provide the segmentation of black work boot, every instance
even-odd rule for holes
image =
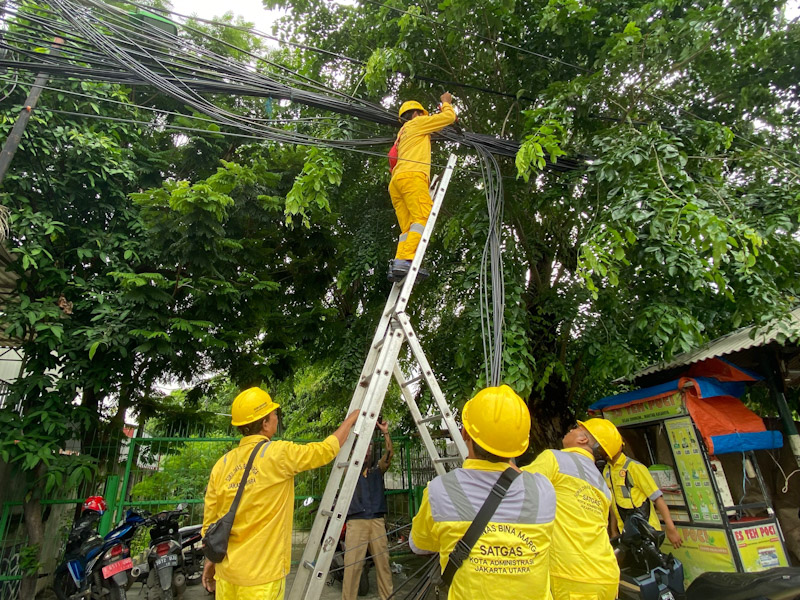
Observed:
[[[412,263],[412,260],[394,259],[389,262],[388,280],[393,283],[401,281],[405,278],[409,271]],[[421,267],[416,278],[418,282],[425,280],[429,275],[428,271]]]

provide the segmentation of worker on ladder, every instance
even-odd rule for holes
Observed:
[[[591,419],[585,422],[580,422],[562,438],[563,450],[544,450],[530,465],[523,467],[524,471],[543,474],[554,486],[557,498],[557,510],[551,549],[550,583],[553,600],[569,600],[576,597],[585,600],[613,600],[617,597],[620,571],[608,534],[608,521],[612,501],[611,494],[601,473],[596,466],[595,460],[616,455],[622,447],[622,439],[614,424],[604,419]]]
[[[401,231],[395,259],[390,262],[388,278],[391,282],[400,281],[407,275],[432,208],[430,193],[431,134],[440,130],[456,121],[456,114],[452,106],[452,95],[446,91],[441,97],[441,112],[432,116],[418,101],[404,101],[399,111],[399,120],[404,123],[389,154],[389,160],[392,177],[389,186],[389,191]],[[427,277],[428,272],[420,268],[419,277]]]
[[[513,465],[512,459],[522,454],[528,447],[531,421],[527,405],[510,387],[504,386],[483,389],[464,406],[462,437],[467,445],[468,457],[462,467],[433,479],[424,492],[421,507],[413,520],[409,543],[415,553],[438,552],[443,581],[449,585],[448,600],[467,600],[493,598],[544,600],[549,598],[549,552],[556,510],[556,493],[551,483],[541,474],[522,472]]]

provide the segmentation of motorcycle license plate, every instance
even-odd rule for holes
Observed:
[[[126,558],[102,567],[102,574],[105,580],[118,573],[131,569],[133,567],[133,563],[131,558]]]
[[[166,567],[176,567],[178,564],[178,555],[173,554],[160,557],[155,561],[154,565],[156,569],[160,569]]]

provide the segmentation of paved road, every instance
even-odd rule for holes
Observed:
[[[393,575],[394,584],[396,588],[421,565],[421,557],[409,556],[392,556],[392,562],[402,565],[403,573]],[[200,586],[188,587],[182,600],[210,600],[214,597],[209,594]],[[341,600],[341,583],[337,581],[330,586],[324,585],[320,600]],[[378,600],[376,576],[374,567],[369,573],[370,583],[370,593],[365,596],[360,596],[358,600]],[[146,594],[138,583],[127,594],[129,600],[144,600]],[[287,578],[287,595],[294,577],[294,571]],[[410,587],[410,583],[396,596],[397,600],[402,600],[405,591]]]

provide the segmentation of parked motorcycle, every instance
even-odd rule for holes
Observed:
[[[621,570],[619,598],[633,600],[789,600],[800,596],[800,568],[786,567],[777,567],[765,571],[750,573],[709,572],[699,575],[684,592],[683,567],[679,560],[660,551],[665,536],[664,532],[653,529],[645,519],[638,514],[627,519],[623,534],[613,542]]]
[[[89,497],[84,504],[82,514],[73,526],[68,538],[64,561],[55,569],[53,589],[58,600],[126,600],[126,591],[131,582],[130,571],[133,566],[130,556],[130,542],[138,528],[142,526],[145,520],[144,516],[134,510],[128,510],[124,521],[116,528],[102,538],[97,531],[99,518],[107,508],[102,496]]]
[[[619,598],[631,600],[683,600],[685,594],[684,585],[684,572],[682,563],[671,555],[663,554],[660,549],[665,537],[665,533],[654,529],[641,514],[634,514],[626,520],[624,531],[619,537],[612,541],[620,568]]]
[[[186,588],[186,572],[183,541],[179,524],[181,518],[187,514],[186,504],[179,504],[176,509],[163,511],[147,518],[145,524],[150,526],[150,542],[146,557],[146,562],[133,567],[132,576],[139,580],[146,572],[146,600],[171,600],[182,597]]]
[[[183,550],[184,566],[187,586],[197,585],[201,583],[203,567],[205,559],[202,547],[202,524],[181,527],[179,531]]]

